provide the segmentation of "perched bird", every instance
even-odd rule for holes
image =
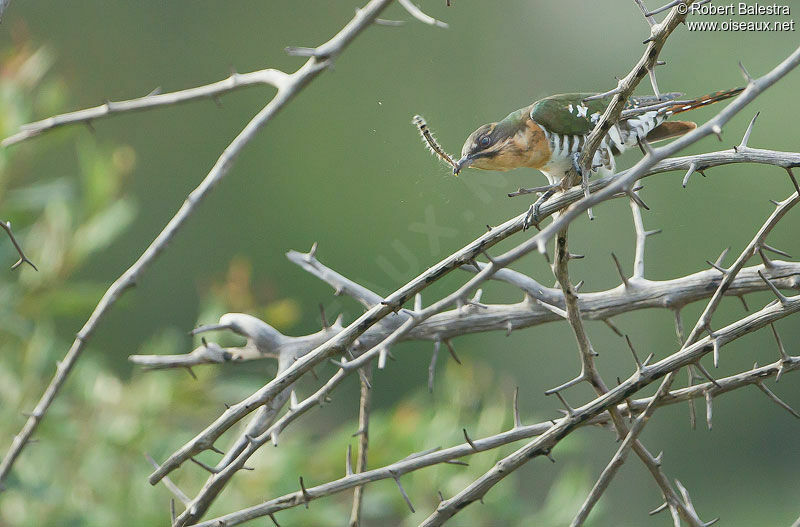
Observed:
[[[574,166],[588,135],[612,100],[612,95],[605,96],[589,93],[570,93],[550,96],[511,113],[500,122],[485,124],[470,134],[463,146],[460,159],[452,164],[455,175],[466,167],[504,171],[521,167],[531,167],[539,170],[548,178],[550,189],[544,200],[553,194],[568,171]],[[592,166],[611,172],[615,170],[615,156],[643,141],[652,142],[679,136],[696,128],[696,124],[688,121],[665,122],[670,116],[736,96],[744,88],[736,88],[685,100],[680,93],[662,94],[660,98],[655,96],[634,96],[629,99],[620,120],[608,130],[592,160]]]

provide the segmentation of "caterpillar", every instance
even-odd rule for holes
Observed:
[[[424,142],[429,150],[443,161],[456,169],[456,163],[452,157],[444,151],[444,150],[435,139],[424,118],[419,115],[415,115],[412,120],[412,122],[418,129]]]

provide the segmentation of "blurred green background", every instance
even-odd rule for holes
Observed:
[[[0,499],[0,525],[167,525],[169,492],[148,484],[145,450],[160,460],[220,414],[224,402],[237,402],[275,375],[274,363],[197,368],[198,382],[182,371],[141,372],[125,360],[133,353],[183,353],[195,345],[185,332],[228,311],[251,312],[292,336],[318,330],[318,303],[351,321],[361,309],[285,259],[288,249],[306,250],[317,240],[321,262],[385,295],[485,230],[526,209],[529,201],[504,197],[507,191],[545,181],[530,169],[501,174],[467,171],[458,179],[425,152],[410,121],[415,112],[424,115],[446,149],[456,153],[469,131],[546,95],[570,91],[606,91],[639,60],[649,30],[633,1],[477,2],[436,0],[420,4],[428,13],[451,24],[447,31],[420,24],[395,5],[383,17],[410,21],[402,27],[372,27],[261,132],[155,265],[104,321],[36,436],[40,441],[26,449]],[[105,288],[142,252],[238,131],[273,92],[254,87],[212,100],[117,117],[51,133],[0,153],[0,219],[9,220],[40,272],[7,270],[16,257],[7,239],[0,241],[0,448],[4,452],[71,342]],[[282,52],[286,45],[312,46],[325,41],[350,19],[357,4],[325,1],[107,2],[12,2],[0,27],[0,129],[5,137],[29,120],[114,100],[179,89],[270,66],[292,71],[303,62]],[[431,447],[459,443],[463,426],[476,438],[510,426],[510,395],[518,384],[524,421],[548,419],[559,405],[541,392],[577,374],[579,366],[570,329],[561,323],[503,335],[498,332],[455,339],[464,366],[441,360],[433,396],[425,388],[431,345],[406,342],[374,380],[375,406],[370,467]],[[750,387],[720,398],[714,405],[714,429],[690,429],[685,404],[660,410],[642,437],[652,452],[665,451],[665,471],[689,487],[702,518],[721,516],[723,526],[788,525],[798,516],[799,423]],[[682,189],[680,173],[661,175],[645,180],[645,227],[664,230],[647,244],[647,278],[664,280],[705,268],[728,245],[737,255],[789,187],[784,171],[773,167],[745,165],[712,169]],[[536,459],[455,518],[452,525],[566,525],[617,446],[609,432],[589,428],[576,433],[553,451],[557,464]],[[217,502],[211,513],[222,513],[297,489],[297,475],[314,485],[342,475],[345,448],[356,428],[357,385],[354,378],[335,393],[333,403],[303,419],[283,435],[280,449],[265,451]],[[658,77],[661,89],[696,95],[741,85],[738,59],[756,76],[769,70],[798,46],[798,33],[691,33],[682,25],[666,44]],[[436,507],[436,489],[452,496],[511,448],[472,457],[469,469],[445,464],[403,478],[418,513],[411,515],[390,480],[367,488],[366,525],[416,525]],[[609,254],[612,249],[629,269],[633,255],[633,228],[626,202],[598,206],[594,223],[583,218],[572,226],[571,246],[588,257],[572,264],[572,277],[586,281],[583,291],[611,288],[619,282]],[[723,144],[707,137],[688,151],[698,153],[737,145],[753,113],[762,111],[749,144],[779,150],[800,150],[799,72],[795,70],[725,128]],[[660,502],[658,490],[639,462],[631,458],[614,481],[589,525],[670,525],[667,516],[646,517]],[[663,357],[676,349],[671,313],[648,310],[616,319],[641,352]],[[771,335],[763,331],[726,346],[717,376],[729,374],[778,358]],[[344,525],[349,511],[350,493],[277,515],[282,525]],[[588,325],[606,379],[627,375],[632,365],[623,342],[600,322]],[[797,216],[792,213],[770,237],[770,245],[799,253]],[[549,285],[552,273],[540,257],[529,257],[514,266]],[[192,495],[206,478],[198,467],[187,465],[173,478]],[[456,272],[422,294],[427,305],[468,278]],[[738,299],[726,300],[713,320],[716,328],[744,315]],[[492,283],[485,288],[483,302],[518,301],[518,292]],[[796,318],[776,324],[792,354],[800,341]],[[796,408],[800,403],[797,381],[789,374],[775,391]],[[565,395],[575,405],[591,396],[582,386]],[[686,325],[693,324],[702,305],[684,309]],[[700,122],[719,110],[716,106],[691,113]],[[767,294],[750,297],[751,307],[769,302]],[[300,385],[301,396],[315,389],[313,378]]]

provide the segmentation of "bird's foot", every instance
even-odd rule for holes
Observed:
[[[545,192],[539,196],[539,197],[529,208],[526,214],[523,224],[523,230],[527,230],[531,226],[537,226],[537,230],[540,219],[540,209],[542,204],[555,194],[559,184],[554,184]]]
[[[589,172],[583,170],[579,163],[580,152],[575,152],[577,153],[572,154],[571,159],[572,167],[576,174],[580,177],[582,188],[585,188],[588,183]]]
[[[534,204],[531,204],[527,212],[523,222],[522,228],[523,232],[532,226],[536,226],[538,230],[538,210],[534,206]]]

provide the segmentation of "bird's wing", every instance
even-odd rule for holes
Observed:
[[[584,102],[585,98],[596,95],[592,93],[571,93],[554,95],[540,100],[531,105],[530,118],[550,132],[568,135],[586,135],[591,131],[612,100],[612,95]],[[679,98],[683,94],[677,93],[662,94],[660,100],[655,96],[635,96],[630,98],[627,103],[625,109],[632,109],[651,105]]]
[[[572,93],[554,95],[535,102],[531,107],[530,118],[551,133],[566,135],[585,135],[589,133],[612,99],[608,97],[583,102],[584,98],[594,95],[590,93]]]

